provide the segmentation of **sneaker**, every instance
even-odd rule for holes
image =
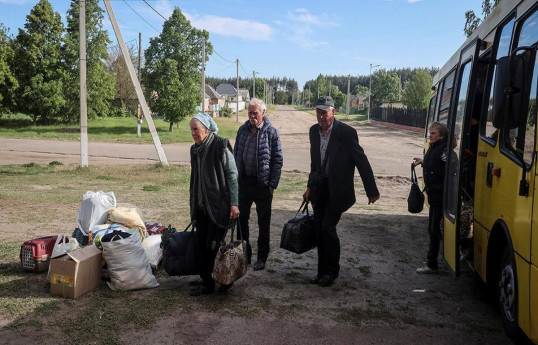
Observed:
[[[256,271],[263,270],[265,267],[265,261],[258,260],[254,265],[254,270]]]
[[[433,269],[427,266],[425,266],[416,269],[416,273],[421,274],[434,274],[438,273],[438,269]]]

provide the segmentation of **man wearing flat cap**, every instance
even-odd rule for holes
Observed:
[[[339,275],[340,244],[336,229],[342,214],[350,208],[355,202],[354,178],[355,166],[359,171],[369,203],[373,203],[379,199],[379,192],[377,188],[373,172],[367,157],[359,144],[357,132],[354,128],[334,118],[335,111],[333,98],[324,95],[316,101],[316,112],[318,123],[312,126],[309,131],[311,164],[311,169],[306,190],[302,198],[312,202],[318,245],[318,273],[310,282],[323,287],[330,286]]]

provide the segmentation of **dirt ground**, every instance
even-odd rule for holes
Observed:
[[[360,142],[371,162],[382,198],[373,205],[368,205],[364,192],[357,183],[357,203],[343,215],[338,227],[341,244],[341,273],[334,285],[326,289],[307,283],[316,272],[317,255],[315,250],[299,255],[279,249],[280,235],[284,223],[294,216],[300,196],[285,196],[275,192],[271,232],[271,253],[265,270],[248,272],[227,294],[197,297],[188,297],[188,288],[194,277],[169,277],[161,270],[155,272],[162,292],[186,295],[191,307],[187,310],[180,307],[137,329],[120,330],[123,344],[213,344],[217,343],[314,345],[319,344],[430,344],[509,344],[510,340],[504,335],[498,313],[485,299],[485,288],[466,265],[457,280],[445,264],[437,275],[417,275],[414,270],[424,263],[427,246],[427,209],[417,216],[407,213],[406,199],[409,187],[409,165],[412,158],[422,154],[422,138],[420,134],[376,126],[352,124],[358,129]],[[308,127],[316,121],[311,115],[281,107],[269,117],[281,133],[286,173],[304,174],[309,168]],[[26,140],[0,139],[0,164],[25,163],[30,162],[47,163],[53,160],[71,159],[77,155],[47,151],[47,140],[39,144],[39,149],[25,149]],[[21,344],[26,343],[57,344],[54,331],[16,333],[5,327],[7,322],[0,322],[0,344]],[[109,158],[95,154],[91,159],[97,164],[116,164],[127,160],[131,163],[142,163],[155,158]],[[180,153],[184,144],[164,148],[174,164],[186,162]],[[7,230],[6,215],[17,210],[17,204],[10,210],[0,210],[0,228]],[[139,298],[151,298],[154,289],[135,292]],[[208,298],[219,312],[206,307]],[[251,228],[255,229],[256,217],[252,211]],[[251,230],[251,238],[255,244],[257,233]],[[249,312],[240,313],[241,307]],[[18,162],[17,155],[25,161]],[[231,309],[236,312],[221,311]]]

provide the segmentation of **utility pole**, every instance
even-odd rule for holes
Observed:
[[[329,96],[331,96],[332,86],[332,82],[333,81],[329,80]]]
[[[348,117],[349,113],[349,106],[350,88],[350,75],[348,74],[347,92],[346,99],[346,118]]]
[[[205,54],[205,37],[202,37],[202,86],[202,91],[201,89],[202,95],[201,112],[204,113],[205,111]]]
[[[251,97],[255,98],[256,96],[256,91],[255,93],[256,87],[256,80],[255,76],[257,72],[253,71],[253,96]]]
[[[367,118],[368,122],[370,121],[370,117],[371,99],[371,80],[372,68],[378,67],[381,65],[372,65],[370,62],[370,69],[369,82],[369,86],[368,103],[368,109]]]
[[[236,122],[239,122],[239,117],[238,119],[239,113],[239,59],[236,59],[236,94],[237,92],[236,99]]]
[[[139,81],[136,75],[133,64],[128,53],[124,40],[109,0],[103,0],[107,11],[122,53],[127,66],[128,71],[139,101],[151,135],[161,164],[164,165],[169,165],[161,143],[147,104]]]
[[[142,122],[141,113],[141,108],[140,103],[139,101],[137,108],[137,136],[141,138],[141,126]],[[138,58],[138,78],[139,82],[141,78],[141,44],[142,36],[140,32],[139,31]]]
[[[266,92],[267,86],[267,84],[264,80],[264,101],[267,105],[267,90]]]
[[[79,5],[79,59],[80,97],[80,131],[81,135],[80,139],[81,155],[81,167],[88,167],[88,146],[87,123],[87,107],[86,72],[86,36],[85,13],[86,9],[85,4],[85,0],[80,0]]]

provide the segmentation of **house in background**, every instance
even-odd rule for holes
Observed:
[[[356,95],[351,95],[350,100],[350,107],[352,108],[363,109],[367,106],[368,102],[368,95],[364,94],[360,94]]]
[[[238,96],[237,90],[230,84],[219,84],[216,89],[216,92],[224,97],[225,101],[225,107],[230,108],[233,112],[240,111],[245,109],[245,102],[242,97],[241,91]],[[247,94],[248,96],[248,89]]]
[[[209,114],[213,117],[218,117],[220,111],[225,105],[225,97],[221,95],[214,89],[209,85],[205,85],[204,107],[203,108],[205,112]]]

